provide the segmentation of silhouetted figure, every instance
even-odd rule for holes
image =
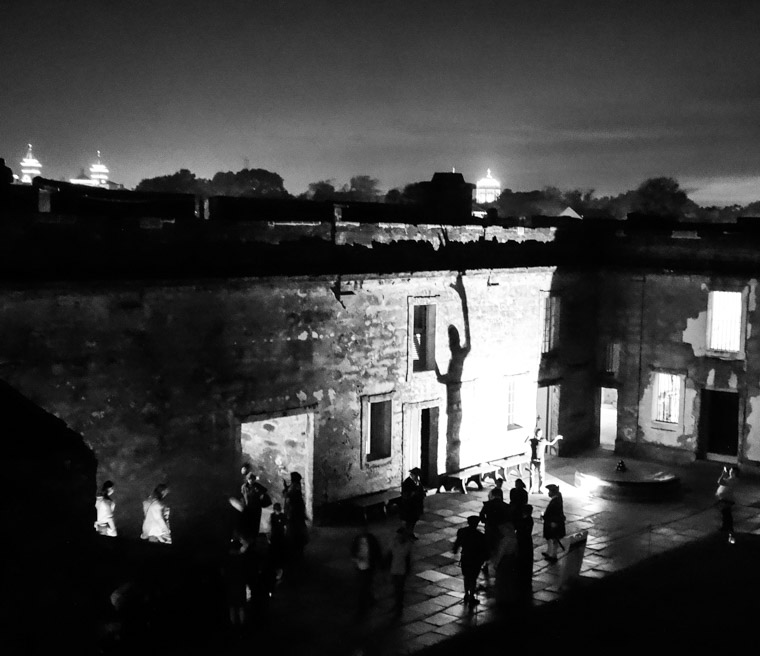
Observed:
[[[426,491],[420,479],[421,471],[419,468],[415,467],[409,471],[409,476],[402,482],[401,491],[400,516],[408,531],[410,538],[416,539],[414,532],[415,525],[422,515],[424,511],[424,499],[426,495]]]
[[[114,518],[115,504],[112,498],[115,488],[114,483],[110,480],[103,483],[100,493],[96,498],[96,516],[95,529],[101,535],[113,537],[117,536],[117,531]]]
[[[510,503],[509,501],[510,508],[513,518],[519,517],[524,506],[528,504],[529,497],[525,484],[522,479],[518,478],[515,481],[514,486],[510,491],[509,495]]]
[[[375,574],[380,564],[382,556],[379,542],[370,529],[365,519],[360,531],[354,538],[351,545],[351,557],[355,567],[357,580],[357,615],[362,616],[374,601],[373,586]]]
[[[518,512],[513,515],[517,542],[516,579],[518,596],[523,600],[530,597],[532,593],[532,584],[534,557],[534,546],[532,536],[534,521],[532,516],[533,506],[529,504],[521,505]]]
[[[302,487],[302,476],[297,472],[290,472],[290,484],[284,484],[284,496],[285,502],[284,507],[286,522],[286,535],[291,557],[296,563],[301,560],[306,545],[308,541],[307,520],[306,507]]]
[[[491,565],[495,573],[495,583],[494,587],[496,599],[500,603],[510,603],[516,600],[517,592],[517,555],[518,549],[516,532],[514,523],[510,520],[501,524],[498,529],[498,540],[495,552],[490,557]]]
[[[250,544],[255,544],[258,539],[263,508],[270,506],[272,502],[266,488],[257,482],[257,477],[254,473],[251,465],[247,463],[240,468],[243,476],[243,482],[241,486],[242,513],[241,532],[243,539]]]
[[[453,553],[457,554],[461,548],[462,553],[460,561],[464,582],[464,602],[473,605],[478,603],[476,592],[478,575],[488,555],[485,535],[477,529],[481,518],[475,514],[467,518],[468,527],[459,529],[453,547]]]
[[[270,523],[268,535],[268,545],[263,568],[263,578],[267,595],[271,598],[274,593],[277,583],[282,576],[286,561],[287,549],[286,526],[286,518],[280,503],[274,503],[272,512],[270,516]]]
[[[500,477],[495,480],[495,487],[489,490],[488,498],[489,500],[494,498],[494,493],[498,488],[502,493],[502,499],[503,497],[503,489],[504,479]]]
[[[229,622],[232,627],[239,628],[245,624],[246,618],[247,590],[248,575],[246,557],[244,545],[238,539],[233,539],[230,543],[227,555],[223,565],[222,572],[225,587],[228,609]]]
[[[465,344],[460,344],[460,336],[456,327],[451,324],[448,328],[450,358],[447,373],[442,374],[436,365],[436,373],[438,382],[445,384],[447,393],[446,473],[454,473],[460,469],[460,448],[461,444],[460,433],[462,418],[461,388],[464,363],[471,350],[471,342],[469,316],[465,286],[463,282],[463,274],[459,272],[455,283],[451,285],[461,298],[465,333]]]
[[[726,533],[729,545],[735,543],[734,531],[733,508],[735,504],[735,485],[738,473],[737,467],[724,467],[717,482],[718,486],[715,494],[722,520],[721,527],[721,531]]]
[[[4,158],[0,158],[0,193],[4,192],[9,187],[13,184],[14,179],[12,170],[6,164]]]
[[[484,522],[486,544],[488,553],[488,558],[492,565],[491,569],[494,574],[496,564],[495,559],[502,536],[502,527],[510,521],[510,513],[509,506],[503,501],[503,494],[501,488],[492,490],[493,498],[484,503],[480,513],[480,520]],[[488,576],[488,569],[486,573]]]
[[[164,544],[172,544],[172,538],[169,520],[170,510],[165,500],[170,491],[168,485],[162,483],[157,486],[149,498],[143,502],[144,519],[142,530],[141,538],[152,542],[156,542]]]
[[[536,428],[533,436],[528,436],[524,442],[529,442],[531,451],[530,470],[530,492],[535,493],[540,493],[543,486],[543,481],[545,477],[545,464],[546,448],[555,445],[558,441],[563,439],[563,435],[557,435],[554,440],[549,441],[544,435],[541,428]]]
[[[560,540],[566,535],[565,522],[565,517],[563,507],[563,499],[558,486],[554,484],[550,484],[546,486],[550,500],[542,516],[544,524],[543,531],[543,535],[547,542],[547,551],[543,552],[544,558],[550,562],[557,562],[557,548],[562,546]]]
[[[392,581],[394,602],[393,607],[393,612],[395,616],[399,616],[403,612],[404,593],[406,580],[411,569],[412,557],[412,549],[413,541],[406,527],[400,527],[395,534],[390,550],[389,556],[391,581]]]

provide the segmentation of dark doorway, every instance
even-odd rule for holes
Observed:
[[[703,390],[701,395],[700,438],[700,449],[702,456],[708,459],[717,459],[736,458],[738,452],[739,398],[738,393],[712,390]]]
[[[420,432],[421,454],[422,483],[426,485],[434,485],[438,476],[438,407],[423,408],[420,413]]]

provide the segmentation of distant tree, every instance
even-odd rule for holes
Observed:
[[[696,206],[688,197],[686,193],[680,188],[679,184],[675,179],[667,177],[659,177],[645,180],[635,191],[633,197],[632,210],[644,214],[662,216],[673,216],[677,217],[684,216],[689,210],[693,210]]]
[[[339,193],[336,189],[333,180],[322,180],[315,182],[309,183],[307,191],[300,195],[299,196],[300,199],[319,201],[332,201],[336,199],[336,195]]]
[[[348,191],[351,200],[357,201],[372,202],[380,200],[379,180],[375,179],[368,175],[351,176]]]
[[[386,193],[384,197],[384,203],[397,204],[404,202],[403,190],[399,188],[393,188]]]
[[[249,197],[285,198],[290,194],[285,190],[283,178],[279,175],[264,169],[250,169],[246,168],[234,173],[229,171],[216,173],[210,183],[210,195]]]
[[[136,187],[136,191],[151,192],[174,193],[183,193],[199,195],[206,195],[208,188],[208,181],[204,179],[195,177],[197,176],[187,169],[181,169],[173,174],[151,178],[141,180]]]

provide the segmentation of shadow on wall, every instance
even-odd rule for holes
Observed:
[[[460,433],[463,415],[461,394],[462,376],[465,361],[471,350],[471,339],[469,317],[466,292],[462,273],[458,273],[455,283],[451,285],[461,299],[465,332],[465,343],[461,343],[459,332],[454,325],[449,325],[448,330],[450,358],[446,374],[441,373],[436,362],[436,374],[438,382],[446,385],[447,411],[446,450],[446,473],[457,472],[460,468],[460,454],[461,442]]]

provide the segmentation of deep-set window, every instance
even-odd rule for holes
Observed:
[[[412,356],[412,371],[417,372],[435,370],[435,314],[436,306],[432,304],[413,305],[411,358]]]
[[[392,453],[392,401],[390,394],[362,397],[362,417],[365,461],[370,462],[390,458]]]
[[[604,373],[617,374],[619,369],[620,357],[620,342],[611,342],[606,344],[604,356]]]
[[[559,296],[553,295],[546,295],[543,300],[543,330],[542,353],[548,353],[554,350],[558,345],[559,339],[560,313],[561,301]]]
[[[707,345],[709,350],[728,352],[740,352],[742,344],[743,293],[734,291],[710,291],[708,302],[708,334]]]
[[[681,390],[681,376],[667,373],[659,372],[655,374],[653,420],[660,422],[677,424],[680,420]]]

